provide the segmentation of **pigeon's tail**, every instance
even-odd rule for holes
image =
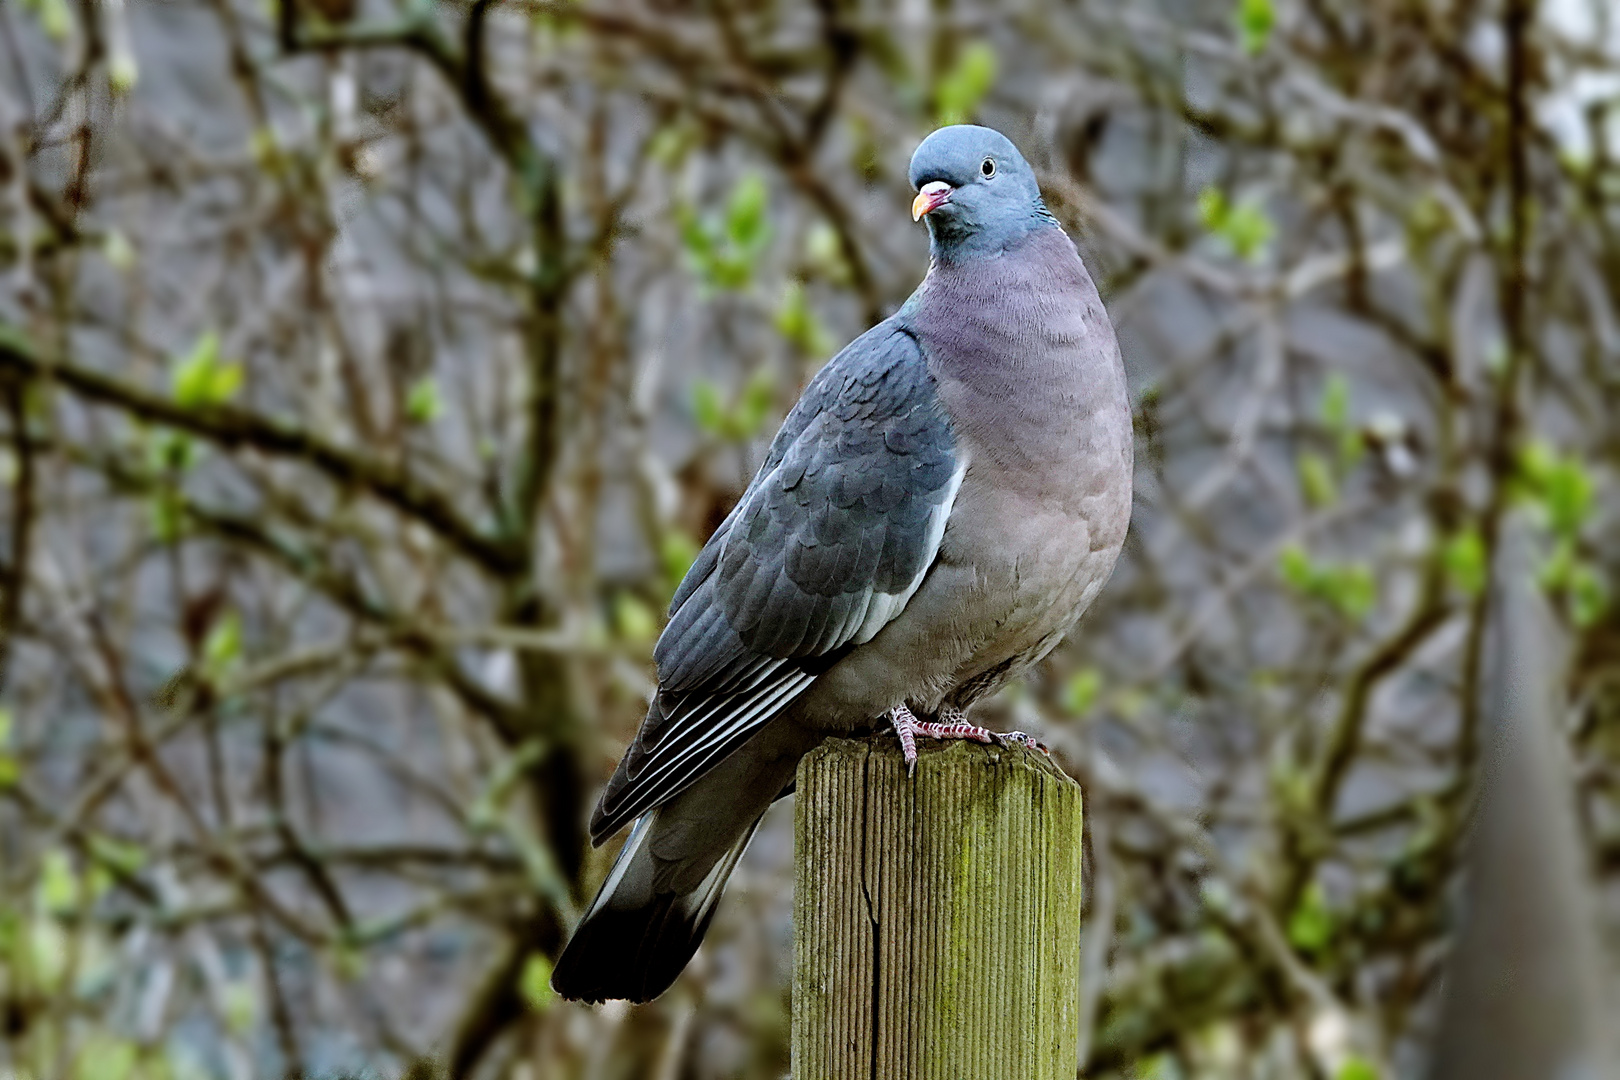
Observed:
[[[559,959],[552,975],[552,987],[564,997],[589,1001],[626,999],[640,1004],[669,988],[700,945],[727,881],[770,804],[791,790],[797,761],[815,741],[816,735],[779,719],[672,800],[638,817],[600,890]]]
[[[759,823],[757,816],[691,888],[681,888],[680,876],[653,855],[649,839],[657,835],[660,810],[650,811],[637,820],[605,883],[556,964],[550,983],[562,997],[592,1002],[619,998],[642,1004],[659,995],[672,984],[701,944],[727,881]]]

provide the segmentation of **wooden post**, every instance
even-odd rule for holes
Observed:
[[[1082,853],[1081,789],[1041,753],[1021,748],[920,740],[916,776],[909,779],[895,739],[881,735],[867,740],[830,740],[803,759],[797,774],[795,932],[791,1074],[795,1080],[1069,1080],[1076,1076]]]

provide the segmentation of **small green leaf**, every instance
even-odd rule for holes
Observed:
[[[41,905],[47,911],[57,915],[71,914],[77,906],[79,898],[79,879],[66,852],[60,849],[50,849],[44,853],[41,862],[37,896]]]
[[[190,407],[206,402],[208,392],[212,385],[213,370],[219,359],[219,336],[211,329],[200,336],[189,353],[176,361],[172,378],[174,396],[179,404]]]
[[[852,279],[851,272],[838,231],[830,224],[824,221],[818,221],[807,231],[805,243],[805,260],[811,270],[819,274],[835,285],[848,285]]]
[[[1312,955],[1318,954],[1325,950],[1332,940],[1334,928],[1333,918],[1326,905],[1323,891],[1319,883],[1313,882],[1306,888],[1288,922],[1287,933],[1290,943],[1301,952]]]
[[[1297,591],[1309,592],[1314,581],[1314,572],[1308,555],[1302,546],[1290,543],[1279,552],[1279,572],[1285,582]]]
[[[735,404],[728,406],[722,402],[718,386],[707,380],[697,380],[693,387],[693,416],[701,429],[730,441],[745,441],[755,436],[768,418],[775,396],[775,380],[768,371],[761,369],[752,374],[742,389]]]
[[[214,622],[203,644],[203,658],[209,668],[215,672],[223,671],[240,656],[242,644],[242,621],[239,613],[232,609],[226,611]]]
[[[1576,455],[1561,455],[1547,443],[1537,440],[1525,444],[1518,453],[1517,485],[1521,492],[1540,506],[1554,535],[1562,539],[1574,540],[1590,516],[1595,503],[1596,483],[1586,466]]]
[[[757,435],[769,416],[775,397],[775,381],[770,372],[762,368],[754,372],[745,384],[738,403],[732,414],[729,434],[734,440],[743,441]]]
[[[682,580],[696,559],[700,549],[691,537],[678,529],[671,529],[663,535],[660,545],[660,559],[666,579],[672,586]]]
[[[108,81],[110,91],[115,95],[127,94],[135,87],[139,76],[139,69],[134,55],[125,48],[113,49],[108,65]]]
[[[1350,471],[1359,463],[1367,448],[1365,438],[1361,432],[1347,426],[1340,431],[1336,446],[1337,462],[1341,471]]]
[[[184,510],[181,501],[175,491],[164,489],[154,494],[148,505],[150,521],[154,537],[161,543],[168,544],[176,542],[183,533],[184,519]]]
[[[701,429],[712,434],[719,435],[723,433],[725,427],[726,411],[722,404],[718,387],[711,380],[699,379],[693,385],[692,394],[694,418]]]
[[[240,387],[244,378],[244,370],[239,363],[222,364],[216,368],[209,390],[211,402],[217,404],[229,401]]]
[[[113,878],[108,868],[100,864],[92,863],[87,866],[83,879],[85,894],[89,902],[93,903],[101,899],[106,893],[113,883]]]
[[[173,395],[177,403],[186,408],[194,408],[224,404],[235,394],[243,380],[243,370],[239,364],[221,362],[219,335],[211,330],[201,335],[190,352],[176,361],[172,375]]]
[[[708,273],[710,284],[719,289],[733,291],[742,290],[748,285],[752,275],[752,260],[744,255],[734,250],[726,250],[717,255],[710,265]]]
[[[1318,409],[1318,413],[1322,423],[1331,430],[1338,431],[1348,427],[1350,420],[1350,388],[1348,378],[1342,372],[1333,372],[1325,381]]]
[[[135,874],[146,864],[147,852],[139,844],[100,833],[90,833],[89,838],[90,851],[96,859],[115,868],[125,874]]]
[[[467,815],[469,825],[478,830],[494,827],[498,813],[516,784],[531,767],[545,755],[547,747],[537,739],[530,739],[518,745],[504,760],[500,761],[469,808]]]
[[[26,956],[28,972],[34,985],[43,988],[55,988],[67,972],[69,961],[69,944],[67,932],[56,919],[32,919],[28,926]]]
[[[1100,671],[1095,668],[1084,668],[1071,675],[1064,686],[1064,705],[1067,712],[1074,716],[1082,716],[1089,712],[1099,697],[1102,685],[1102,676]]]
[[[1308,820],[1313,800],[1312,778],[1299,759],[1294,747],[1285,742],[1275,744],[1267,762],[1267,778],[1278,813],[1288,819]]]
[[[13,787],[19,779],[21,774],[20,764],[14,756],[6,753],[0,753],[0,791]]]
[[[1585,180],[1591,175],[1594,162],[1593,157],[1589,149],[1570,147],[1565,147],[1560,149],[1558,156],[1561,165],[1576,179]]]
[[[1112,706],[1122,720],[1133,721],[1142,714],[1149,702],[1148,695],[1139,689],[1129,688],[1118,692],[1111,699]]]
[[[1495,378],[1499,378],[1507,372],[1509,366],[1510,354],[1507,343],[1500,338],[1495,338],[1488,343],[1483,350],[1482,363],[1486,372]]]
[[[0,749],[9,745],[14,725],[14,718],[9,708],[0,704]]]
[[[519,990],[523,999],[531,1009],[538,1013],[544,1013],[553,1003],[555,995],[550,984],[552,965],[548,958],[539,952],[533,952],[526,958],[519,977]]]
[[[1240,258],[1250,261],[1258,260],[1273,233],[1273,224],[1257,204],[1245,203],[1235,208],[1228,217],[1226,225],[1221,234]]]
[[[1197,202],[1201,220],[1207,230],[1211,232],[1219,232],[1229,213],[1229,208],[1225,192],[1215,186],[1207,186],[1199,194]]]
[[[126,272],[134,266],[136,259],[136,252],[126,234],[117,229],[109,229],[103,238],[102,251],[110,266],[117,271]]]
[[[1299,454],[1298,465],[1302,495],[1307,505],[1313,508],[1322,508],[1332,505],[1338,498],[1337,486],[1331,468],[1326,460],[1316,453],[1307,451]]]
[[[1453,585],[1467,596],[1476,597],[1482,592],[1487,582],[1488,566],[1484,541],[1477,529],[1469,527],[1453,535],[1446,543],[1442,553],[1442,562]]]
[[[821,359],[831,353],[833,342],[831,336],[822,325],[810,304],[802,283],[791,279],[785,288],[783,299],[774,320],[777,331],[802,354],[812,359]]]
[[[77,1057],[74,1072],[74,1080],[129,1080],[135,1069],[138,1056],[138,1047],[134,1042],[104,1033],[96,1033],[90,1037]]]
[[[1198,885],[1200,901],[1207,910],[1229,916],[1237,906],[1237,900],[1234,890],[1226,881],[1218,877],[1209,876],[1201,879]]]
[[[1278,566],[1279,574],[1290,587],[1303,595],[1321,601],[1351,620],[1359,620],[1370,612],[1377,599],[1376,581],[1369,566],[1362,563],[1340,564],[1314,563],[1300,545],[1290,544],[1279,553]]]
[[[1199,194],[1198,205],[1201,219],[1208,230],[1223,240],[1238,257],[1250,261],[1259,261],[1274,231],[1272,222],[1258,202],[1247,200],[1240,204],[1233,204],[1219,188],[1207,187]]]
[[[1575,625],[1584,629],[1595,625],[1607,610],[1609,602],[1608,587],[1596,569],[1589,563],[1583,561],[1576,564],[1569,577],[1569,605],[1570,617]]]
[[[1380,1080],[1382,1074],[1376,1066],[1362,1057],[1351,1055],[1341,1064],[1335,1076],[1335,1080]]]
[[[272,127],[260,125],[255,127],[250,135],[248,146],[249,153],[260,169],[270,173],[280,172],[280,149],[278,137]]]
[[[246,979],[238,979],[225,984],[220,1000],[220,1011],[228,1029],[239,1036],[252,1031],[256,1022],[258,1011],[258,996],[252,983]]]
[[[73,31],[73,17],[67,0],[29,0],[24,6],[32,9],[37,13],[42,29],[51,40],[58,43],[65,41]]]
[[[696,141],[694,131],[683,124],[669,124],[659,129],[649,142],[647,152],[649,159],[667,171],[673,170],[681,164]]]
[[[1371,612],[1377,597],[1376,584],[1370,567],[1360,562],[1333,568],[1328,579],[1327,598],[1346,616],[1354,620],[1359,620]]]
[[[741,177],[728,198],[726,206],[718,222],[703,220],[688,206],[677,206],[675,213],[681,238],[691,266],[706,287],[722,290],[741,290],[751,281],[756,263],[767,248],[771,233],[768,205],[768,188],[761,174],[750,172]]]
[[[155,473],[179,473],[191,469],[198,457],[196,442],[185,433],[167,428],[161,428],[152,432],[147,444],[149,463]]]
[[[768,192],[764,179],[756,172],[749,172],[739,179],[728,200],[725,221],[727,235],[734,245],[743,249],[751,248],[763,241],[768,231]]]
[[[1572,537],[1578,533],[1591,511],[1595,484],[1579,460],[1573,457],[1567,457],[1560,460],[1546,477],[1545,498],[1551,527],[1556,534]]]
[[[619,638],[630,643],[650,643],[658,634],[658,619],[652,610],[631,592],[620,592],[614,601],[614,626]]]
[[[1183,1080],[1183,1072],[1175,1055],[1166,1050],[1153,1055],[1141,1062],[1139,1075],[1142,1080]]]
[[[1539,440],[1526,442],[1519,450],[1517,460],[1520,477],[1532,486],[1544,485],[1546,475],[1555,465],[1557,458],[1556,451],[1546,442]]]
[[[417,380],[408,391],[405,406],[406,415],[409,421],[418,424],[430,424],[442,414],[443,406],[437,382],[433,376],[427,375]]]
[[[994,85],[999,64],[997,54],[987,42],[973,42],[963,50],[949,70],[941,76],[935,86],[936,119],[939,126],[964,123],[971,117],[980,103]]]
[[[161,1052],[161,1056],[156,1054],[148,1060],[153,1062],[154,1075],[141,1080],[213,1080],[218,1075],[199,1061],[200,1051],[184,1043],[179,1043],[171,1039]]]
[[[1540,585],[1549,590],[1561,590],[1567,587],[1572,577],[1577,560],[1574,542],[1569,538],[1557,538],[1552,550],[1541,563],[1537,574]]]
[[[714,246],[708,232],[704,227],[703,223],[690,206],[682,204],[675,207],[675,217],[682,243],[688,254],[696,261],[701,262],[708,257]]]
[[[1236,21],[1245,50],[1251,54],[1257,54],[1265,49],[1275,23],[1275,13],[1272,0],[1239,0],[1236,15]]]
[[[349,937],[343,937],[335,944],[331,956],[334,974],[342,981],[352,983],[361,979],[365,974],[367,965],[365,951],[361,944]]]

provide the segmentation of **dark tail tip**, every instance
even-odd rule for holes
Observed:
[[[716,906],[712,903],[699,905],[699,910],[686,914],[691,898],[667,893],[656,895],[651,904],[628,910],[604,906],[583,919],[554,968],[551,987],[564,998],[592,1002],[621,998],[639,1004],[652,1000],[670,987],[701,944]]]

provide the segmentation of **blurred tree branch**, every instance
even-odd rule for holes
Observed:
[[[116,407],[134,416],[197,434],[228,447],[243,446],[300,459],[341,485],[361,488],[423,523],[491,572],[504,573],[526,565],[526,554],[515,545],[502,543],[472,528],[441,494],[424,489],[407,473],[358,451],[342,448],[302,429],[270,421],[246,410],[223,404],[192,408],[66,360],[45,359],[17,331],[0,323],[0,366],[22,377],[62,386],[89,400]]]

